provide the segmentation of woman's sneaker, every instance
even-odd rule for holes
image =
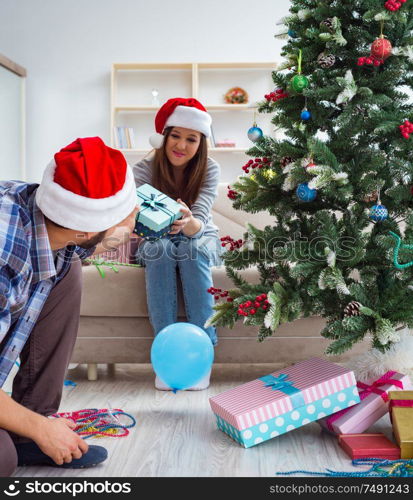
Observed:
[[[64,463],[61,465],[56,464],[50,457],[42,452],[35,442],[28,442],[26,443],[15,443],[15,445],[18,457],[18,466],[23,466],[46,465],[61,468],[77,469],[94,467],[95,466],[107,459],[108,455],[107,451],[104,447],[95,445],[90,445],[88,450],[80,459],[74,459],[69,463]]]
[[[155,387],[157,390],[166,391],[172,391],[172,389],[163,382],[162,381],[158,376],[156,376],[155,381]]]
[[[210,380],[211,372],[210,370],[199,382],[192,387],[191,387],[186,390],[191,391],[197,391],[204,390],[208,388],[210,384]]]

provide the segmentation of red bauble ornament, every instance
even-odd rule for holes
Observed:
[[[385,39],[383,35],[381,37],[376,39],[373,43],[371,47],[371,56],[376,59],[381,59],[386,60],[392,53],[392,46],[389,40]]]

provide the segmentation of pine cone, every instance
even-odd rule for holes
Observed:
[[[289,164],[293,162],[295,160],[291,157],[283,157],[281,161],[281,167],[284,168]]]
[[[364,202],[367,203],[373,202],[377,201],[378,197],[378,191],[374,191],[370,194],[366,195],[363,199]]]
[[[278,273],[277,272],[275,267],[268,267],[266,271],[267,273],[267,280],[272,283],[279,280],[280,277]]]
[[[317,59],[317,61],[320,67],[324,69],[328,69],[334,65],[336,61],[336,57],[332,54],[327,54],[323,52],[321,53],[320,53]]]
[[[360,316],[360,308],[362,304],[356,301],[352,301],[345,307],[344,312],[344,317]]]
[[[334,31],[334,23],[333,18],[328,18],[326,19],[320,23],[320,27],[326,29],[330,32],[333,33]]]

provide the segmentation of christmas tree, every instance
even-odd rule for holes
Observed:
[[[326,317],[327,323],[321,334],[331,340],[327,352],[334,355],[344,352],[368,335],[372,337],[372,346],[384,352],[399,339],[400,327],[413,327],[413,124],[412,88],[413,80],[413,0],[292,0],[289,16],[283,20],[282,34],[289,38],[282,50],[283,61],[272,74],[275,87],[259,104],[258,113],[272,113],[274,128],[283,132],[282,140],[262,135],[256,128],[250,132],[255,145],[247,152],[252,158],[242,167],[244,172],[227,192],[235,208],[254,213],[265,210],[274,217],[274,225],[260,230],[248,224],[244,242],[225,237],[222,244],[226,246],[225,267],[236,287],[227,291],[209,289],[218,300],[209,323],[233,327],[238,319],[257,327],[259,341],[271,336],[280,324],[311,315]],[[238,271],[255,264],[260,272],[260,283],[253,285],[244,280]]]

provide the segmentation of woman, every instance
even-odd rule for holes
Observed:
[[[210,134],[211,118],[201,103],[195,99],[174,98],[167,101],[159,110],[155,119],[156,134],[149,140],[155,149],[155,153],[137,163],[134,168],[135,181],[137,187],[147,183],[179,202],[182,206],[182,217],[174,223],[169,234],[165,237],[154,241],[143,241],[137,252],[137,260],[145,266],[147,299],[150,321],[156,334],[166,326],[177,321],[177,270],[182,284],[187,321],[204,329],[214,345],[218,344],[215,327],[204,328],[205,323],[212,313],[213,297],[207,291],[212,285],[211,266],[220,265],[220,252],[221,248],[217,227],[212,223],[211,210],[216,195],[220,176],[220,167],[216,162],[207,156],[207,139]],[[191,390],[205,390],[209,385],[210,373]],[[171,390],[156,376],[155,387],[161,390]]]

